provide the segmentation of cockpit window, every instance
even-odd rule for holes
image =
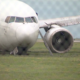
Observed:
[[[18,17],[12,16],[8,16],[5,20],[6,23],[16,22],[23,23],[37,23],[38,22],[36,18],[37,17]]]
[[[15,22],[22,22],[23,23],[24,22],[24,18],[18,17],[17,16]]]
[[[15,17],[11,17],[9,21],[9,23],[10,23],[15,21]]]
[[[37,23],[37,19],[35,17],[31,17],[33,21],[33,22]]]
[[[5,22],[10,23],[15,21],[15,17],[11,16],[13,17],[8,16],[5,21]]]
[[[5,20],[6,23],[8,23],[10,19],[10,16],[8,16]]]
[[[32,20],[30,17],[26,17],[28,18],[25,18],[25,22],[29,23],[33,21]]]
[[[25,22],[29,23],[33,22],[37,23],[37,21],[35,17],[26,17],[25,20]]]

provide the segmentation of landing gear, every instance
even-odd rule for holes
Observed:
[[[20,55],[24,54],[23,55],[25,54],[28,55],[27,52],[27,48],[25,47],[17,47],[18,49],[18,53],[16,54]]]
[[[11,55],[16,55],[18,52],[17,46],[13,51],[10,52]]]
[[[30,55],[28,54],[27,53],[27,48],[25,47],[17,47],[12,51],[9,53],[12,55],[23,55],[21,54],[26,55]]]

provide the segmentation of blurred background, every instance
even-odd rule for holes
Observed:
[[[80,0],[19,0],[25,2],[26,3],[32,7],[38,14],[38,16],[40,20],[45,19],[58,18],[63,17],[78,16],[80,15]],[[80,39],[80,25],[75,25],[66,27],[65,28],[69,30],[73,36],[74,39]],[[42,28],[41,30],[44,35],[45,33],[43,29]],[[40,36],[39,37],[40,39]]]

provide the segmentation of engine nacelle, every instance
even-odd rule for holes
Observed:
[[[45,36],[44,37],[44,38],[46,41],[48,45],[52,52],[63,53],[67,52],[72,48],[73,44],[73,38],[70,32],[67,30],[63,28],[59,27],[55,28],[52,28],[46,32]]]

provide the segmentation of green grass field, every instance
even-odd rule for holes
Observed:
[[[35,47],[33,47],[28,51],[29,55],[25,55],[19,56],[17,55],[15,56],[7,54],[5,55],[0,55],[0,80],[80,80],[80,43],[74,43],[74,45],[72,49],[67,53],[62,54],[54,53],[53,52],[53,56],[50,55],[48,51],[45,47],[43,43],[39,42],[38,42],[33,46]]]

